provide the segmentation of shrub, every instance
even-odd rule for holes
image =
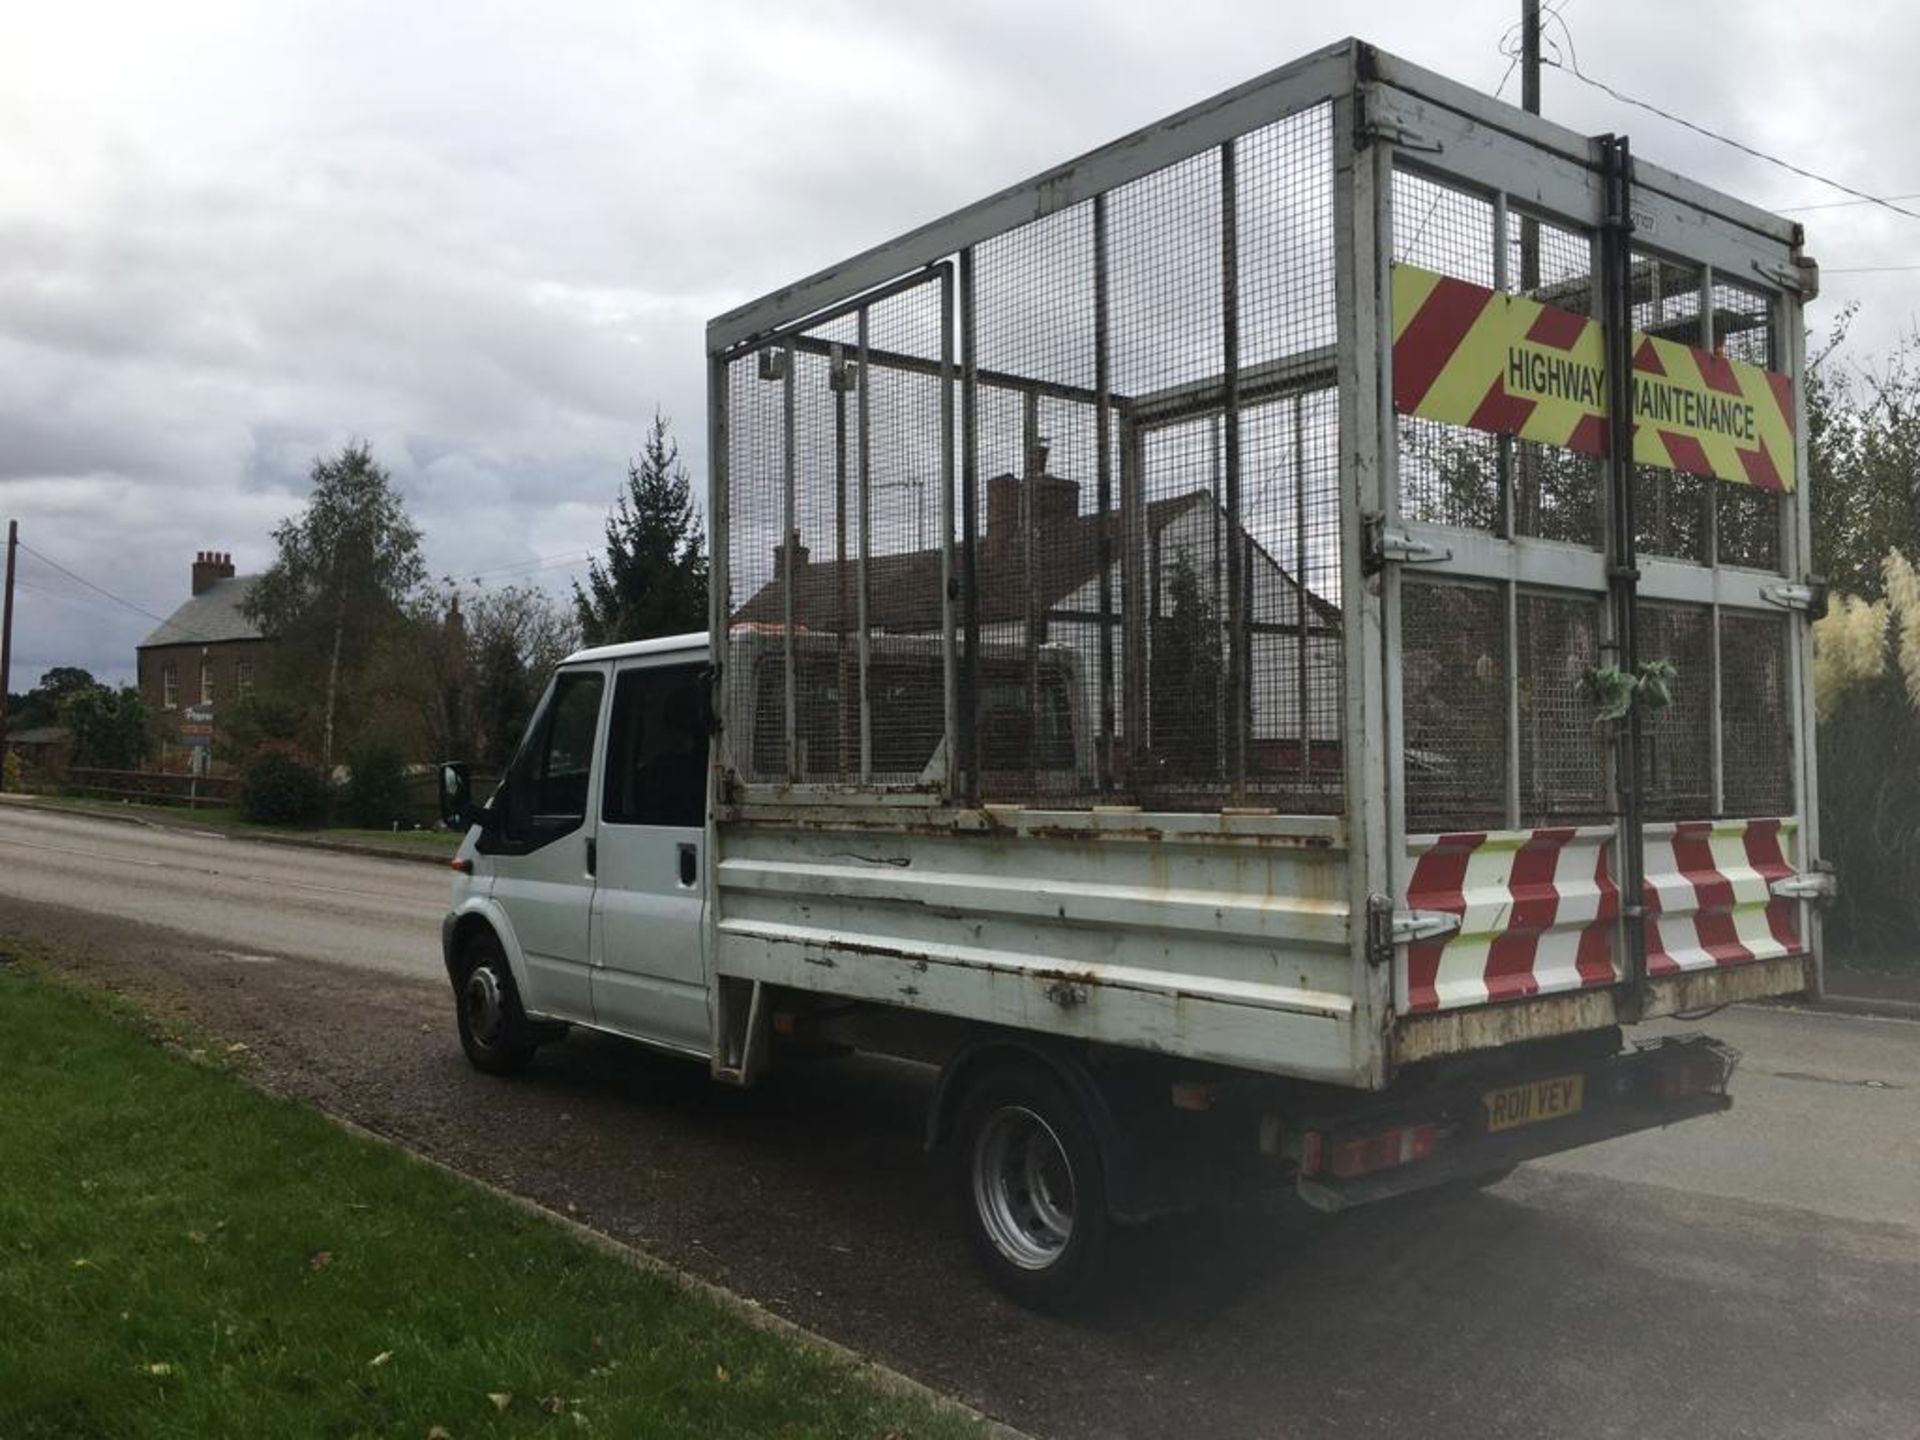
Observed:
[[[406,818],[407,801],[403,762],[398,752],[389,746],[375,742],[355,750],[348,758],[349,774],[345,795],[347,811],[354,824],[368,828],[385,828]]]
[[[316,759],[289,741],[269,741],[260,746],[247,760],[242,776],[241,795],[244,812],[253,821],[276,824],[313,824],[323,818],[328,798],[326,780]]]

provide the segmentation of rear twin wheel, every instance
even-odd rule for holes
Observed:
[[[990,1278],[1013,1298],[1037,1309],[1059,1311],[1081,1306],[1097,1294],[1111,1238],[1106,1186],[1097,1144],[1080,1106],[1053,1075],[1038,1063],[1017,1061],[988,1072],[965,1093],[956,1121],[953,1153],[955,1185],[970,1243]]]

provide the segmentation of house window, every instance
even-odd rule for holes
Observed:
[[[235,686],[237,695],[243,699],[253,692],[254,680],[253,662],[249,661],[237,661],[235,669]]]
[[[212,703],[214,696],[214,690],[213,669],[211,664],[203,661],[200,668],[199,703],[204,705]]]
[[[178,708],[179,694],[177,667],[172,664],[165,664],[162,670],[162,701],[163,709],[170,711]]]

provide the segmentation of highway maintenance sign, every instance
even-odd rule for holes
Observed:
[[[1392,267],[1394,406],[1396,411],[1603,456],[1608,446],[1604,339],[1599,323],[1581,314],[1405,265]],[[1635,332],[1633,338],[1635,461],[1773,491],[1791,491],[1796,483],[1792,383],[1788,377],[1723,355]]]

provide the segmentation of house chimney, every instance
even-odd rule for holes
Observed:
[[[191,573],[191,594],[197,597],[218,580],[233,578],[235,574],[230,552],[201,551],[196,554]]]
[[[1009,473],[988,479],[985,550],[989,559],[1019,555],[1023,523],[1022,505],[1023,491],[1028,493],[1035,539],[1042,546],[1056,540],[1079,515],[1080,488],[1077,482],[1041,473],[1025,481]]]
[[[788,543],[776,544],[773,548],[774,574],[776,581],[783,579],[786,573],[786,559],[789,542],[793,548],[793,560],[796,573],[807,565],[809,560],[809,551],[807,546],[800,541],[799,535],[797,531],[791,533]]]

